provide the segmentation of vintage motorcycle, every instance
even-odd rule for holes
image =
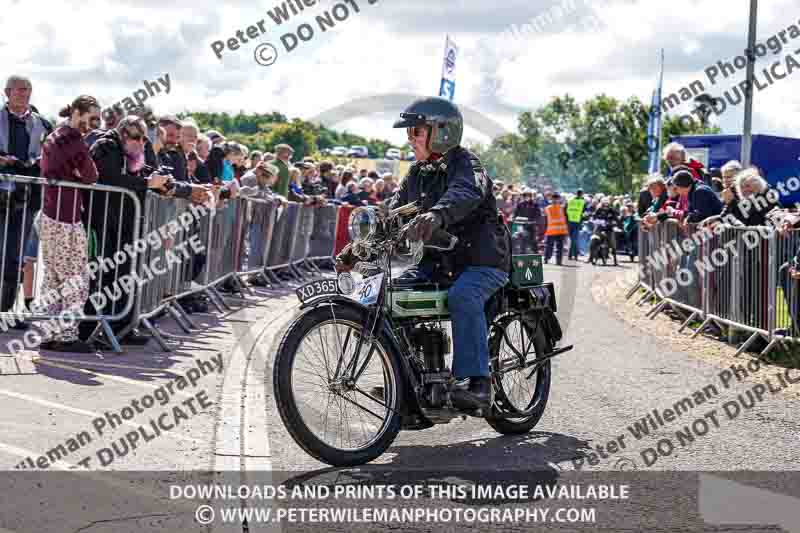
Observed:
[[[618,228],[611,227],[605,219],[592,219],[591,223],[593,226],[593,233],[590,242],[590,247],[589,262],[594,266],[599,258],[605,267],[613,252],[613,259],[615,267],[618,264],[616,252],[616,246],[612,247],[611,239],[616,239],[616,233],[620,231]]]
[[[400,430],[421,430],[465,416],[483,417],[498,433],[515,434],[529,432],[542,416],[550,393],[551,359],[573,347],[555,348],[563,335],[556,314],[555,287],[532,276],[530,268],[540,266],[540,256],[513,256],[509,283],[492,297],[486,307],[493,398],[487,411],[462,412],[452,406],[450,394],[459,384],[451,374],[449,319],[446,284],[428,283],[401,286],[392,282],[392,258],[407,241],[408,220],[419,212],[418,205],[411,204],[389,211],[366,207],[354,209],[349,221],[356,274],[342,273],[336,278],[314,280],[296,290],[302,310],[285,332],[275,358],[273,376],[275,398],[282,421],[295,441],[314,458],[334,466],[357,466],[379,457],[391,444]],[[411,242],[413,261],[419,263],[426,248],[452,252],[458,239],[440,229],[428,243]]]

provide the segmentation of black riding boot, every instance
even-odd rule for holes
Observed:
[[[491,386],[489,377],[471,377],[467,388],[454,390],[451,395],[454,406],[461,410],[467,410],[488,409],[490,405],[491,394],[490,390]]]

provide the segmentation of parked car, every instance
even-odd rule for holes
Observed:
[[[402,158],[402,154],[400,150],[395,148],[391,148],[386,151],[385,155],[385,159],[394,160],[401,160]]]
[[[349,150],[345,147],[341,146],[334,146],[330,151],[330,155],[334,156],[343,157],[347,155]]]
[[[405,160],[410,161],[415,161],[416,159],[413,150],[411,150],[406,153],[406,155]]]
[[[348,157],[361,158],[368,158],[369,156],[368,150],[366,146],[351,146],[350,150],[347,153]]]

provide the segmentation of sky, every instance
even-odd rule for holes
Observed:
[[[720,61],[731,61],[747,47],[749,0],[557,0],[553,1],[495,0],[116,0],[113,7],[103,0],[0,0],[0,78],[19,73],[33,79],[33,104],[51,117],[80,93],[95,95],[104,106],[118,102],[168,74],[171,90],[147,98],[157,114],[187,111],[267,112],[278,111],[292,118],[334,117],[332,127],[403,144],[405,132],[391,129],[392,121],[415,96],[438,94],[446,34],[457,44],[455,102],[468,112],[465,140],[484,142],[499,131],[516,131],[518,113],[541,106],[554,96],[570,93],[580,101],[603,93],[623,100],[635,95],[649,104],[658,75],[660,50],[665,49],[664,96],[700,79],[714,97],[744,79],[744,70],[711,86],[704,70]],[[755,95],[753,133],[800,136],[800,70]],[[800,7],[796,0],[760,1],[757,26],[759,41],[800,22]],[[712,118],[727,133],[741,133],[744,106],[739,104]],[[756,64],[756,72],[791,53],[800,62],[800,37],[776,55],[770,52]],[[277,25],[270,15],[290,1],[305,8]],[[264,67],[255,61],[255,51],[273,45],[277,53],[273,63]],[[691,111],[691,101],[672,111],[682,115]],[[287,49],[302,24],[307,24],[293,48]],[[334,26],[320,27],[319,17],[329,16]],[[237,50],[228,49],[226,41],[236,39]],[[211,46],[224,47],[219,59]],[[256,38],[246,35],[251,24]],[[245,44],[235,34],[242,29]]]

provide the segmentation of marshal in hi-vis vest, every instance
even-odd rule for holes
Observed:
[[[551,204],[546,207],[545,210],[547,221],[547,225],[545,233],[546,236],[568,235],[567,221],[562,204]]]
[[[572,223],[577,223],[581,222],[582,217],[585,204],[585,200],[582,198],[574,198],[568,201],[567,208],[567,220]]]

